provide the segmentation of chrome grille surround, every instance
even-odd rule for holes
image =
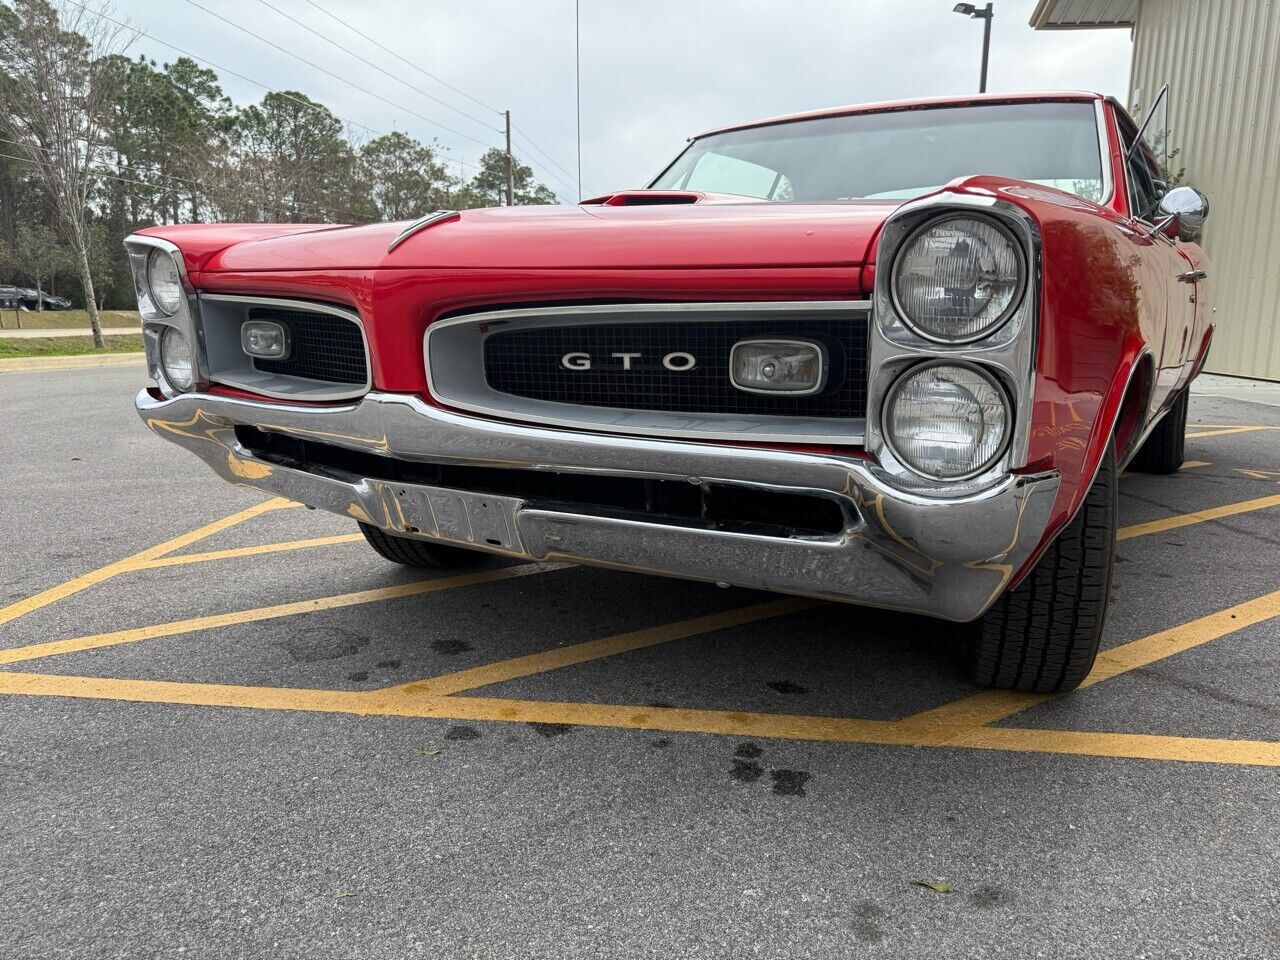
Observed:
[[[278,399],[343,401],[364,396],[372,387],[370,354],[360,314],[351,309],[318,302],[276,298],[218,294],[200,294],[198,298],[209,381]],[[295,337],[295,344],[305,347],[284,361],[255,359],[244,354],[240,338],[241,324],[250,318],[282,319]]]
[[[778,408],[804,401],[803,415],[779,414],[742,393],[744,405],[729,413],[705,409],[640,409],[586,402],[572,403],[506,393],[491,387],[486,372],[486,342],[491,336],[543,329],[588,328],[613,325],[739,323],[752,325],[751,336],[798,335],[805,331],[805,320],[827,326],[841,319],[870,326],[871,301],[790,301],[730,303],[662,303],[579,305],[481,312],[440,320],[428,326],[423,344],[428,386],[433,396],[451,407],[503,419],[613,433],[677,438],[848,445],[862,444],[865,435],[866,373],[865,347],[850,359],[859,395],[851,400],[860,406],[860,416],[824,416],[814,412],[815,397],[777,398]],[[727,364],[723,372],[723,389],[732,391]]]

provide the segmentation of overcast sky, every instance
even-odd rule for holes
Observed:
[[[947,0],[581,0],[582,189],[585,195],[644,184],[676,154],[688,136],[725,123],[842,104],[969,92],[977,88],[982,25],[955,13]],[[486,145],[501,145],[500,116],[409,67],[325,15],[327,10],[429,73],[495,109],[511,109],[515,125],[564,169],[559,171],[517,135],[516,150],[564,200],[576,199],[574,0],[113,0],[114,15],[151,34],[137,38],[132,51],[166,61],[178,56],[162,40],[275,89],[299,89],[344,117],[380,132],[399,129],[450,148],[445,155],[473,164]],[[1125,97],[1132,44],[1127,30],[1033,32],[1027,24],[1035,0],[996,0],[988,90],[1090,89]],[[238,104],[259,100],[264,89],[219,70],[225,90]],[[197,8],[196,3],[339,76],[337,80]],[[269,3],[392,74],[385,75],[271,10]],[[425,92],[473,116],[472,120],[424,96]]]

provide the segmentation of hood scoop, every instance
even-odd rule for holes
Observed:
[[[706,202],[715,202],[715,197],[724,195],[714,195],[696,191],[668,190],[640,190],[635,190],[615,192],[579,201],[581,205],[624,206],[645,206],[691,204]],[[733,198],[739,200],[743,198]]]

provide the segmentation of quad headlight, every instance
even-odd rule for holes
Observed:
[[[997,461],[1007,447],[1013,419],[1006,393],[994,377],[977,365],[948,361],[929,361],[908,370],[892,386],[885,400],[882,428],[886,441],[899,460],[911,471],[934,480],[962,480],[982,473]]]
[[[906,240],[894,261],[891,290],[898,313],[911,328],[928,339],[950,343],[969,343],[993,333],[1016,310],[1026,284],[1026,267],[1022,249],[1010,232],[994,220],[960,213],[927,222]]]
[[[174,316],[180,308],[184,294],[180,272],[177,263],[172,255],[162,249],[153,249],[148,256],[146,268],[146,279],[152,302],[157,309],[167,316]]]
[[[165,378],[171,387],[180,392],[190,391],[195,385],[196,369],[194,353],[190,339],[181,331],[174,327],[165,327],[159,341],[159,361]]]

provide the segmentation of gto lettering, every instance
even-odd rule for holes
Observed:
[[[663,364],[668,370],[679,372],[690,370],[696,365],[696,358],[686,352],[673,352],[666,355],[663,359]]]
[[[619,358],[623,360],[623,370],[631,370],[631,360],[641,357],[641,353],[637,352],[633,353],[621,352],[615,352],[610,355],[614,358]]]
[[[661,360],[663,367],[672,372],[684,372],[694,369],[697,365],[697,358],[688,352],[674,351],[664,355]],[[571,352],[563,355],[560,360],[561,366],[566,369],[576,371],[588,371],[593,369],[593,359],[588,352]],[[644,354],[640,352],[620,352],[612,352],[609,359],[618,361],[622,371],[633,371],[633,362],[640,360]]]

